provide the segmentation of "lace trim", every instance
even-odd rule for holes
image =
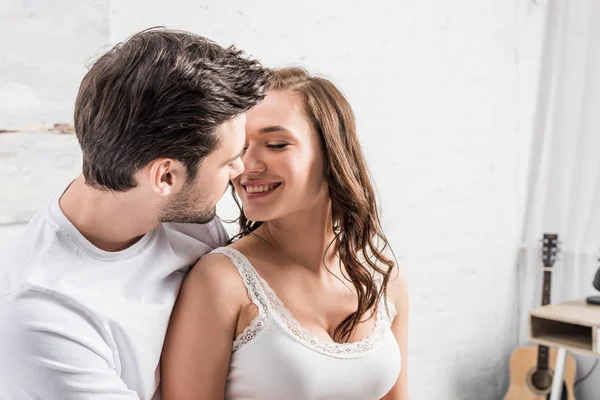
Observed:
[[[387,308],[380,305],[380,309],[385,309],[386,319],[387,323],[391,326],[394,319],[397,314],[397,310],[394,304],[387,300],[387,294],[384,294],[385,302],[384,304],[387,305]],[[383,282],[383,277],[381,274],[375,273],[373,280],[379,288]]]
[[[340,358],[353,358],[365,356],[374,351],[387,333],[396,314],[396,309],[394,305],[382,298],[378,306],[374,327],[368,337],[359,341],[347,343],[339,343],[319,339],[301,325],[292,315],[265,280],[256,272],[247,258],[237,250],[230,248],[220,248],[213,251],[228,256],[239,272],[242,277],[250,298],[259,307],[259,315],[253,319],[252,323],[235,339],[233,349],[235,351],[256,337],[259,332],[265,327],[268,321],[268,311],[271,311],[284,330],[288,331],[293,337],[306,346],[320,353]],[[384,307],[386,302],[388,307]]]
[[[390,325],[391,325],[393,321],[397,314],[397,310],[394,304],[388,301],[387,303],[389,312],[389,316],[388,321]]]
[[[252,341],[267,324],[267,304],[261,292],[260,284],[257,279],[257,275],[247,261],[240,257],[240,253],[233,249],[227,248],[217,248],[212,253],[222,254],[228,257],[236,268],[241,276],[248,293],[249,298],[258,308],[258,314],[251,322],[235,339],[233,343],[232,352],[236,351],[242,346]]]
[[[316,351],[332,356],[342,358],[353,358],[365,356],[376,350],[377,346],[382,340],[389,329],[390,323],[382,301],[380,303],[377,310],[377,315],[374,328],[367,338],[359,341],[347,343],[340,343],[322,340],[316,337],[296,320],[264,279],[259,276],[258,277],[262,284],[271,309],[282,327],[291,334],[304,345]]]

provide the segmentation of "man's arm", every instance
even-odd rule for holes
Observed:
[[[68,298],[44,289],[31,288],[18,294],[11,300],[5,319],[0,322],[0,399],[88,400],[139,400],[138,394],[127,387],[117,374],[120,367],[114,357],[114,344],[107,333],[105,325],[84,307]]]

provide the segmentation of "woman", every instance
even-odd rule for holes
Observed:
[[[373,188],[357,138],[353,113],[345,98],[329,80],[309,76],[303,69],[287,68],[277,71],[264,101],[247,113],[246,127],[247,139],[243,159],[246,171],[232,183],[243,205],[240,219],[241,233],[229,247],[216,250],[199,261],[185,280],[172,316],[162,359],[162,400],[201,399],[392,399],[407,400],[407,347],[408,297],[404,275],[383,252],[388,246],[380,224]]]

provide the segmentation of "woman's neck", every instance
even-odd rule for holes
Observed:
[[[280,253],[284,257],[295,264],[303,266],[311,270],[318,275],[326,271],[325,265],[329,266],[336,258],[336,251],[335,234],[333,230],[331,200],[327,200],[315,206],[277,220],[267,221],[258,228],[255,233]]]

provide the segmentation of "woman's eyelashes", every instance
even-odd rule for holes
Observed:
[[[285,148],[285,147],[289,146],[289,143],[283,142],[279,142],[281,143],[269,143],[265,145],[265,147],[276,150],[280,150]],[[243,150],[242,155],[243,157],[247,152],[249,147],[250,146],[246,145]]]
[[[266,147],[276,149],[282,149],[288,146],[290,144],[286,143],[270,143],[269,145],[268,143]]]

